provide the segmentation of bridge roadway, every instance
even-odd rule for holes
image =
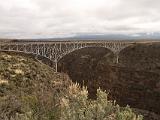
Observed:
[[[94,47],[101,47],[105,48],[109,50],[114,54],[116,59],[116,63],[120,62],[119,61],[119,55],[120,51],[132,45],[139,43],[149,43],[151,44],[160,41],[110,41],[102,40],[98,41],[93,40],[85,41],[75,41],[71,40],[73,41],[29,41],[11,42],[0,42],[0,51],[6,51],[21,52],[29,54],[32,54],[44,57],[52,61],[53,63],[53,68],[57,73],[58,69],[58,62],[66,55],[74,51],[85,48]]]

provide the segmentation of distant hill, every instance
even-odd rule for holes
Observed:
[[[72,37],[69,37],[69,39],[75,39],[82,40],[80,39],[84,40],[82,39],[91,40],[133,40],[144,39],[148,40],[149,39],[155,39],[160,40],[160,33],[139,33],[135,34],[78,34]]]
[[[20,41],[24,40],[23,41],[27,40],[34,41],[47,41],[47,40],[51,41],[55,41],[59,40],[57,41],[70,40],[160,40],[160,34],[159,32],[155,32],[153,33],[143,33],[127,34],[105,34],[89,33],[90,34],[86,33],[80,33],[74,34],[70,37],[60,37],[54,38],[56,37],[50,38],[52,37],[48,38],[42,38],[44,37],[34,39],[30,38],[22,39],[16,38],[18,39],[2,39],[1,37],[0,42],[8,41],[6,42],[11,41]]]

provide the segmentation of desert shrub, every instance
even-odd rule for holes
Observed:
[[[61,100],[61,115],[60,119],[63,120],[141,120],[144,118],[140,115],[136,115],[128,106],[124,108],[122,108],[118,105],[116,105],[115,101],[108,100],[108,95],[107,93],[102,91],[99,88],[97,91],[97,99],[95,100],[89,100],[88,97],[88,92],[86,88],[83,88],[82,91],[78,85],[73,85],[69,87],[69,89],[68,96],[63,97]]]
[[[22,113],[21,107],[21,103],[19,99],[15,96],[13,95],[9,95],[11,96],[0,97],[0,120],[8,119],[12,119],[11,118],[16,116],[17,113]]]
[[[108,94],[99,89],[97,91],[97,98],[96,100],[92,100],[88,99],[88,93],[87,89],[83,87],[82,90],[77,84],[73,84],[67,88],[65,92],[55,92],[48,90],[44,91],[44,88],[42,91],[38,91],[35,93],[31,95],[26,94],[28,95],[23,94],[22,96],[9,96],[9,98],[5,97],[0,99],[0,109],[1,113],[0,115],[1,119],[6,120],[143,120],[142,116],[138,115],[137,115],[133,112],[129,106],[122,108],[118,105],[117,106],[115,101],[108,100]]]

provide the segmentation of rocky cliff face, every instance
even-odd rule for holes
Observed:
[[[59,66],[59,71],[68,73],[72,80],[88,87],[91,99],[96,97],[96,89],[100,87],[105,90],[109,91],[110,97],[112,99],[116,99],[117,103],[124,106],[128,104],[132,107],[136,108],[143,109],[154,112],[160,115],[160,44],[137,44],[133,46],[126,48],[120,52],[119,57],[119,62],[117,65],[114,54],[108,50],[104,48],[85,48],[71,53],[66,56],[60,61]]]

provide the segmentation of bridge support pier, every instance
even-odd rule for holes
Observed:
[[[55,71],[57,74],[58,70],[58,61],[56,60],[54,60],[55,67]]]
[[[119,63],[119,56],[117,54],[116,59],[116,63]]]
[[[119,62],[119,53],[115,53],[116,61],[117,65]]]

